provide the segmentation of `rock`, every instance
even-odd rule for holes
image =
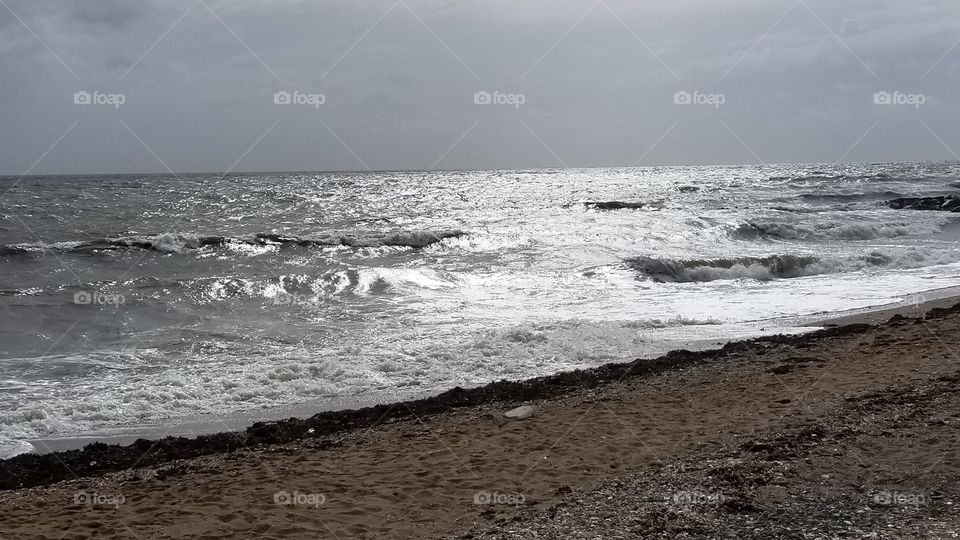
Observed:
[[[589,208],[593,208],[597,210],[609,210],[632,209],[640,209],[644,207],[646,203],[635,202],[613,201],[600,201],[598,202],[585,202],[584,205]]]
[[[926,210],[933,211],[941,211],[960,212],[960,197],[952,195],[948,196],[922,197],[906,197],[889,200],[885,203],[891,208],[896,209]]]
[[[535,411],[535,406],[522,406],[511,410],[504,413],[504,417],[520,420],[529,418],[533,416]]]
[[[794,370],[794,366],[787,364],[782,364],[784,365],[777,366],[769,370],[769,373],[779,375],[788,373]]]

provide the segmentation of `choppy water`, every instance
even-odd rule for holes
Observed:
[[[795,330],[796,316],[883,304],[920,291],[955,285],[960,274],[959,214],[888,209],[881,201],[903,195],[931,195],[958,192],[960,168],[957,164],[886,164],[855,166],[758,166],[460,172],[308,173],[163,176],[92,176],[0,178],[0,309],[0,455],[25,450],[28,437],[76,435],[126,426],[160,426],[187,417],[224,414],[338,398],[386,399],[506,378],[520,378],[658,353],[695,342]],[[645,202],[644,208],[604,211],[584,206],[587,201]]]

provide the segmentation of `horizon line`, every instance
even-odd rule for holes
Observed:
[[[958,159],[943,159],[945,160],[905,161],[855,161],[825,162],[789,161],[762,163],[722,163],[694,165],[690,164],[628,165],[606,165],[554,167],[508,167],[486,168],[445,168],[423,169],[414,168],[382,169],[279,170],[267,170],[235,171],[224,172],[218,171],[144,172],[81,172],[34,174],[19,175],[15,174],[0,174],[0,178],[23,178],[77,176],[143,176],[220,175],[224,177],[243,175],[278,174],[365,174],[388,173],[426,173],[449,172],[488,172],[546,170],[632,169],[661,168],[747,167],[782,166],[792,165],[831,166],[910,164],[937,164],[960,163]]]

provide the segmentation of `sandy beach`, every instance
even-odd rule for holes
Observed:
[[[354,412],[325,413],[309,419],[254,426],[245,433],[200,441],[172,440],[112,449],[96,447],[44,456],[24,456],[1,463],[0,525],[4,538],[664,538],[948,538],[960,533],[957,449],[960,305],[914,318],[899,316],[878,325],[857,324],[827,329],[804,336],[760,338],[701,353],[677,352],[659,359],[449,393],[441,397]],[[504,418],[504,412],[529,404],[534,415],[520,419]],[[296,439],[266,445],[267,436]],[[169,459],[192,452],[209,453],[189,459]]]

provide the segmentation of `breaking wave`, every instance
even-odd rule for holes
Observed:
[[[639,272],[644,276],[659,282],[702,282],[726,279],[748,278],[764,280],[802,276],[807,268],[820,261],[814,256],[775,255],[761,258],[747,257],[706,260],[677,260],[646,257],[636,257],[626,261],[629,267]]]
[[[649,257],[636,257],[625,260],[628,267],[638,272],[641,276],[657,282],[706,282],[719,280],[752,279],[762,281],[858,271],[867,269],[890,268],[908,269],[957,262],[944,254],[934,254],[916,249],[909,249],[896,254],[887,254],[877,251],[850,257],[823,258],[811,255],[773,255],[765,257],[741,257],[701,260],[678,260]]]
[[[324,247],[343,246],[356,248],[371,247],[396,247],[423,248],[449,238],[458,238],[468,234],[459,230],[438,231],[405,231],[357,236],[343,235],[324,237],[306,237],[290,236],[272,233],[260,233],[244,237],[208,236],[186,233],[171,233],[104,238],[94,241],[0,245],[0,256],[17,256],[49,251],[83,254],[130,249],[141,249],[167,253],[176,253],[205,247],[231,245]]]
[[[747,240],[767,239],[772,240],[866,240],[916,235],[928,235],[940,232],[944,223],[897,222],[883,223],[839,223],[795,224],[767,221],[755,221],[741,224],[731,230],[730,235],[736,239]]]

